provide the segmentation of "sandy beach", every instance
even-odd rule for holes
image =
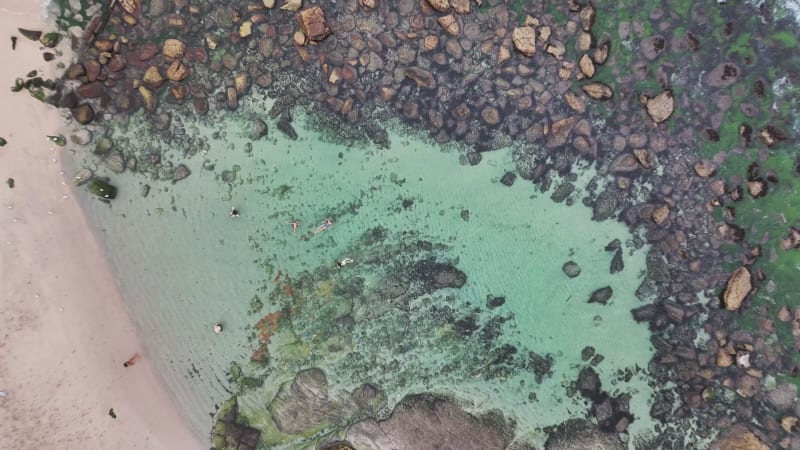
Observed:
[[[39,2],[0,1],[0,59],[0,79],[2,102],[0,136],[8,141],[0,150],[0,174],[3,182],[0,192],[0,335],[0,436],[4,437],[0,447],[10,449],[190,449],[209,448],[190,431],[149,362],[100,247],[74,196],[88,193],[72,189],[70,175],[61,172],[62,149],[45,138],[65,127],[61,112],[32,98],[27,92],[13,93],[7,88],[34,68],[46,79],[55,75],[57,61],[69,64],[68,41],[58,46],[66,55],[48,63],[43,60],[41,45],[18,34],[17,27],[54,32],[41,18]],[[122,363],[137,353],[141,355],[132,367],[124,367]],[[11,47],[11,35],[18,38],[15,52]],[[13,190],[6,182],[13,177]],[[113,407],[116,418],[108,414]]]

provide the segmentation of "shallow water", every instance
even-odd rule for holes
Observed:
[[[141,155],[160,148],[163,159],[186,163],[193,175],[177,183],[149,180],[145,174],[111,175],[120,195],[108,205],[82,191],[80,196],[106,247],[110,261],[153,361],[198,434],[208,435],[215,406],[229,398],[234,387],[228,380],[231,363],[239,363],[245,373],[266,377],[265,387],[248,393],[241,401],[256,423],[278,385],[309,366],[324,368],[333,392],[370,381],[386,390],[390,407],[408,392],[432,391],[452,394],[482,410],[497,408],[519,420],[521,434],[542,438],[541,428],[584,413],[586,403],[576,394],[568,398],[566,389],[587,362],[581,362],[581,349],[591,345],[605,358],[596,367],[606,391],[632,394],[631,409],[637,420],[629,429],[632,434],[649,429],[648,401],[651,391],[638,367],[645,368],[652,355],[647,328],[634,322],[629,311],[642,303],[633,296],[642,274],[647,247],[633,250],[627,229],[619,222],[591,222],[591,210],[580,204],[581,190],[592,176],[587,166],[574,194],[575,205],[558,204],[522,178],[509,188],[498,181],[513,166],[510,149],[485,154],[479,166],[468,166],[456,149],[443,149],[419,137],[390,133],[391,148],[350,148],[325,142],[299,116],[293,121],[301,139],[291,142],[269,122],[269,136],[253,143],[247,152],[247,128],[241,112],[203,121],[186,119],[184,126],[200,154],[180,159],[186,148],[162,141],[137,114],[128,126],[115,126],[111,138],[127,154]],[[411,299],[406,308],[360,303],[336,294],[336,285],[357,276],[370,288],[398,261],[419,256],[396,251],[414,240],[430,241],[438,261],[450,261],[468,276],[462,289],[446,289]],[[299,277],[316,284],[303,299],[306,313],[298,313],[292,334],[276,332],[270,343],[270,363],[266,369],[248,360],[256,348],[253,327],[261,316],[288,306],[302,311],[297,299],[275,294],[278,277],[290,284]],[[439,305],[456,312],[448,317],[474,316],[481,327],[496,315],[505,317],[499,336],[489,339],[479,333],[460,337],[446,320],[431,314]],[[474,355],[508,343],[519,350],[510,369],[489,375],[487,361]],[[552,373],[538,383],[524,362],[527,352],[553,357]],[[361,261],[376,252],[375,246],[364,242],[366,232],[380,226],[388,238],[379,245],[391,249],[382,261]],[[347,308],[356,325],[346,336],[325,327],[314,332],[306,323],[331,324]],[[609,266],[613,253],[603,249],[613,239],[623,240],[625,270],[610,276]],[[607,305],[586,303],[591,292],[609,284],[615,294]],[[345,352],[325,352],[331,341],[318,338],[320,332],[350,341]],[[571,259],[580,265],[583,274],[570,280],[560,267]],[[334,227],[316,235],[309,232],[328,216],[334,218]],[[505,297],[505,304],[490,311],[486,307],[487,296]],[[334,260],[350,256],[355,263],[333,271]],[[631,382],[618,382],[618,369],[635,371]],[[249,312],[255,294],[265,303],[258,313]],[[228,184],[221,179],[223,170],[236,170],[236,179]],[[370,368],[356,370],[351,364],[356,353]],[[253,99],[244,111],[267,110]],[[226,328],[220,336],[211,331],[217,321]],[[237,220],[227,216],[232,205],[241,212]],[[145,199],[139,191],[145,182],[152,187]],[[296,235],[287,222],[303,221]],[[72,163],[93,166],[90,160]]]

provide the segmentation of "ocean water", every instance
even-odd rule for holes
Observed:
[[[230,372],[233,363],[245,374],[265,380],[262,386],[240,394],[239,404],[254,426],[273,427],[265,409],[280,384],[301,370],[316,366],[325,370],[331,392],[346,392],[365,382],[385,389],[389,409],[407,393],[435,392],[453,395],[479,412],[495,408],[518,421],[520,434],[535,441],[544,438],[543,428],[586,413],[588,403],[567,388],[589,362],[581,359],[581,350],[590,345],[603,357],[594,367],[610,394],[629,393],[635,421],[628,429],[634,435],[653,429],[648,415],[651,390],[644,370],[653,354],[646,325],[634,323],[629,310],[643,304],[633,295],[642,277],[647,246],[635,250],[626,227],[616,221],[591,222],[591,210],[580,203],[582,189],[594,177],[592,167],[583,167],[572,206],[557,202],[522,178],[509,188],[498,181],[513,165],[510,148],[484,154],[481,164],[470,167],[459,148],[443,147],[396,123],[389,127],[390,148],[337,145],[324,138],[299,109],[292,122],[300,137],[295,141],[287,139],[264,113],[272,104],[254,95],[236,112],[200,118],[173,116],[169,133],[153,131],[148,118],[138,113],[127,122],[106,122],[115,149],[137,157],[138,171],[113,174],[88,146],[67,163],[69,171],[88,166],[120,188],[116,199],[106,204],[79,187],[78,194],[107,251],[110,264],[151,358],[180,408],[199,435],[208,436],[216,407],[237,391]],[[408,269],[410,262],[429,257],[452,264],[467,275],[464,287],[406,294],[400,302],[375,293],[386,292],[386,280]],[[249,361],[260,345],[256,325],[265,314],[291,310],[291,325],[283,323],[270,334],[268,365]],[[157,152],[163,161],[187,165],[192,175],[176,183],[154,179],[143,159]],[[613,253],[603,249],[614,238],[623,242],[625,269],[613,275],[608,272]],[[538,378],[527,362],[530,351],[552,361],[551,370]],[[262,116],[269,126],[269,135],[253,142],[249,137],[249,120]],[[615,293],[607,305],[586,302],[592,291],[610,285]],[[570,259],[580,264],[582,275],[570,280],[561,269]],[[311,231],[330,216],[334,227],[314,235]],[[502,306],[487,308],[487,296],[506,298]],[[338,270],[333,263],[347,256],[354,262]],[[214,334],[214,323],[223,323],[224,333]],[[240,218],[228,217],[231,206],[239,210]],[[295,235],[291,221],[302,221]]]

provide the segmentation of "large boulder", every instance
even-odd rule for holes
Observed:
[[[331,34],[331,30],[327,23],[324,12],[319,6],[313,6],[296,13],[296,19],[304,35],[311,41],[321,41]]]
[[[348,431],[345,438],[354,448],[377,450],[412,449],[467,449],[504,450],[510,447],[514,427],[499,414],[489,414],[482,416],[475,416],[466,412],[454,402],[448,399],[428,394],[407,396],[397,405],[388,419],[381,421],[367,419],[353,425]]]
[[[284,383],[267,407],[278,430],[284,433],[291,434],[303,433],[316,430],[332,423],[336,423],[350,415],[355,409],[353,405],[348,402],[338,402],[329,398],[327,380],[323,371],[317,368],[313,368],[299,372],[291,383]]]
[[[627,449],[627,445],[623,444],[615,435],[602,432],[584,420],[580,419],[573,419],[559,425],[554,432],[549,435],[545,443],[545,450],[623,450]]]
[[[763,442],[743,425],[739,424],[733,426],[711,445],[710,450],[769,450],[769,446]]]

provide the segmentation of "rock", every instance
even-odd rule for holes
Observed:
[[[604,248],[605,251],[610,251],[608,252],[615,251],[621,249],[621,240],[617,238],[615,238],[607,244]]]
[[[562,267],[562,271],[570,278],[574,278],[580,275],[581,269],[579,265],[573,261],[567,261]]]
[[[488,297],[487,295],[486,307],[489,309],[494,309],[499,307],[506,303],[505,302],[505,297],[496,297],[489,295]]]
[[[478,152],[477,152],[471,151],[473,152],[468,152],[466,156],[467,158],[468,163],[473,166],[478,164],[480,163],[482,159],[482,155]]]
[[[591,2],[589,2],[580,10],[579,15],[581,22],[581,26],[584,31],[589,32],[594,23],[596,16],[596,11]]]
[[[646,108],[648,114],[655,123],[662,123],[670,117],[674,110],[674,99],[671,90],[665,90],[656,96],[649,98],[643,95],[641,99]]]
[[[751,197],[756,198],[766,195],[768,188],[767,184],[764,180],[758,179],[746,181],[746,186]]]
[[[175,59],[179,58],[184,55],[186,48],[185,44],[181,41],[177,39],[166,39],[163,44],[162,49],[162,53],[166,58]]]
[[[37,31],[20,28],[18,28],[18,30],[22,36],[23,36],[32,41],[39,41],[42,35],[42,31]]]
[[[289,138],[292,140],[297,140],[298,136],[295,130],[288,119],[282,118],[277,124],[277,128]]]
[[[764,144],[771,147],[789,138],[787,135],[777,128],[771,125],[767,125],[759,131],[759,136]]]
[[[435,290],[446,288],[460,288],[465,284],[467,279],[466,274],[449,264],[436,262],[432,257],[415,262],[413,270],[419,280],[423,282],[427,291],[431,292]]]
[[[595,66],[593,61],[588,54],[584,54],[579,61],[579,67],[581,72],[585,77],[590,78],[594,76],[595,72]]]
[[[610,53],[610,41],[606,40],[596,47],[592,55],[592,59],[594,60],[595,64],[602,65],[605,63]]]
[[[155,89],[158,89],[165,81],[164,77],[163,77],[159,68],[155,66],[150,66],[143,75],[142,82]]]
[[[723,303],[726,309],[732,311],[738,310],[744,300],[752,290],[751,274],[747,267],[741,265],[731,276],[728,280],[723,295]]]
[[[454,11],[459,14],[468,14],[471,10],[470,4],[470,0],[450,0],[450,4]]]
[[[651,169],[653,164],[652,161],[652,155],[645,149],[638,148],[633,150],[634,156],[639,164],[645,169]]]
[[[455,16],[451,14],[438,18],[438,22],[443,29],[449,34],[453,36],[457,36],[460,34],[461,30],[459,23]]]
[[[105,86],[100,82],[96,81],[83,84],[76,89],[77,94],[85,98],[97,98],[103,96],[105,93]]]
[[[374,9],[377,5],[377,0],[359,0],[360,5],[365,8],[368,9]]]
[[[770,447],[764,443],[752,433],[748,431],[745,425],[741,424],[737,424],[730,428],[714,441],[710,446],[710,450],[769,450]]]
[[[653,210],[651,217],[654,223],[659,224],[663,223],[669,216],[670,210],[668,205],[665,204]]]
[[[595,290],[590,296],[588,303],[599,303],[605,306],[613,294],[613,289],[609,286],[607,286],[602,288]]]
[[[140,6],[139,1],[141,0],[120,0],[120,4],[124,11],[129,14],[134,15],[137,11]]]
[[[450,9],[450,4],[449,0],[427,0],[427,3],[435,10],[441,12],[445,12]]]
[[[283,10],[291,11],[295,11],[299,10],[302,6],[302,0],[286,0],[286,2],[282,5],[280,9]]]
[[[79,123],[84,125],[90,123],[94,118],[94,111],[92,107],[87,103],[83,103],[72,109],[72,115],[75,120]]]
[[[432,89],[436,88],[437,84],[436,80],[431,72],[425,69],[417,67],[411,67],[405,69],[405,76],[411,79],[420,87],[428,89]]]
[[[329,398],[327,381],[324,372],[317,367],[299,372],[291,383],[284,383],[267,406],[268,410],[277,429],[282,433],[291,434],[305,433],[319,429],[327,425],[338,422],[353,413],[355,409],[354,405],[348,402],[339,401]]]
[[[618,156],[614,161],[611,166],[611,171],[614,173],[629,173],[634,172],[640,170],[641,167],[638,161],[634,155],[627,153],[623,153]]]
[[[138,91],[141,96],[144,103],[145,109],[149,112],[154,112],[156,105],[156,100],[154,95],[152,91],[146,87],[142,85],[143,86],[139,86]]]
[[[65,78],[72,80],[77,80],[86,73],[84,66],[82,64],[74,63],[67,68],[64,74]]]
[[[188,76],[189,72],[188,67],[179,60],[174,60],[167,69],[166,74],[168,79],[172,81],[180,81],[184,79]]]
[[[188,177],[191,173],[188,167],[183,164],[178,165],[173,173],[172,179],[173,183],[184,179]]]
[[[620,272],[624,269],[624,264],[622,250],[618,249],[615,253],[612,259],[610,266],[610,273],[612,274]]]
[[[767,401],[778,411],[786,411],[793,407],[797,397],[797,385],[786,383],[782,383],[775,388],[767,392],[766,397]]]
[[[513,425],[501,415],[493,413],[482,416],[475,416],[464,411],[454,402],[444,397],[428,394],[408,395],[398,403],[389,417],[385,420],[366,419],[356,423],[349,428],[345,436],[351,447],[359,449],[411,449],[415,448],[436,449],[505,449],[509,446],[513,433]]]
[[[93,59],[91,59],[84,62],[84,66],[86,74],[87,80],[91,82],[97,80],[100,74],[102,69],[102,65],[97,61]]]
[[[565,181],[558,185],[550,197],[555,203],[560,203],[567,199],[574,191],[575,187],[570,181]]]
[[[582,86],[582,90],[590,97],[597,100],[607,100],[613,97],[613,90],[608,86],[602,83],[597,82],[588,84]]]
[[[115,173],[122,173],[125,168],[125,162],[121,152],[117,150],[111,150],[107,155],[105,161],[106,165],[108,169]]]
[[[321,41],[331,34],[331,30],[327,23],[324,12],[319,6],[314,6],[301,11],[296,14],[296,19],[303,33],[312,41]]]
[[[559,425],[556,430],[549,434],[545,444],[545,450],[625,450],[629,447],[623,443],[613,434],[605,433],[599,430],[593,425],[582,419],[572,419]]]
[[[229,87],[225,90],[225,94],[226,104],[227,108],[231,110],[236,110],[239,105],[238,99],[238,95],[235,87]]]
[[[261,119],[253,119],[250,124],[250,140],[257,140],[264,136],[268,135],[268,128],[266,123]]]
[[[536,37],[535,28],[528,26],[514,28],[512,35],[512,41],[516,49],[525,56],[531,57],[535,54],[536,46]]]
[[[101,180],[94,178],[89,182],[88,190],[93,194],[103,199],[111,200],[115,198],[117,193],[117,188],[103,180]]]
[[[360,410],[368,415],[374,415],[376,414],[386,407],[387,399],[385,392],[378,387],[372,384],[366,383],[355,389],[351,395],[351,399]]]
[[[579,114],[585,113],[586,108],[584,100],[580,97],[571,92],[564,93],[564,97],[569,107]]]
[[[714,175],[716,171],[716,164],[711,161],[707,160],[702,160],[694,164],[694,170],[697,175],[703,178],[707,178]]]
[[[651,36],[643,40],[640,47],[643,55],[646,59],[651,61],[658,57],[659,54],[665,49],[666,45],[666,41],[664,37],[657,35]]]
[[[515,174],[511,172],[506,172],[503,176],[500,181],[503,185],[507,186],[511,186],[513,185],[516,178]]]
[[[93,174],[92,170],[85,168],[81,168],[73,177],[73,184],[76,186],[80,186],[86,183],[92,178]]]
[[[565,46],[558,42],[554,41],[547,45],[545,49],[546,52],[551,55],[557,59],[561,59],[566,52]]]
[[[481,112],[481,116],[485,122],[489,125],[497,125],[500,121],[500,113],[495,107],[491,106],[486,106]]]
[[[740,68],[735,63],[729,62],[724,62],[716,66],[706,77],[706,82],[709,86],[717,88],[728,87],[735,83],[738,78],[738,76],[741,72]]]

